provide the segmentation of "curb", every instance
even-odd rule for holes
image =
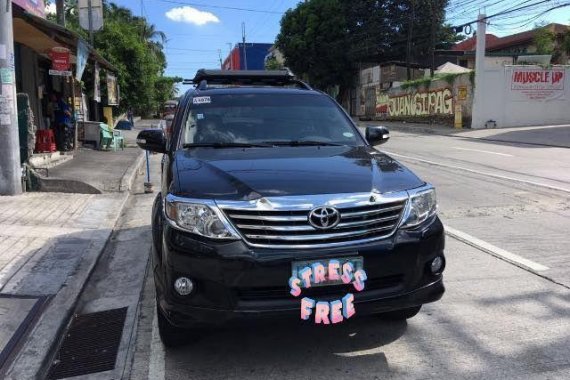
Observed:
[[[41,176],[36,170],[30,168],[30,176],[33,182],[32,187],[33,191],[48,192],[75,193],[92,194],[102,194],[112,192],[129,192],[133,187],[134,181],[137,175],[142,168],[145,155],[143,150],[139,155],[124,172],[119,185],[119,189],[114,189],[110,191],[101,190],[85,182],[69,179],[53,178]]]
[[[119,189],[119,192],[129,192],[132,190],[134,182],[136,178],[138,173],[142,171],[142,167],[144,166],[145,156],[145,151],[141,151],[141,152],[135,161],[128,167],[123,175]]]
[[[90,277],[93,272],[102,253],[109,242],[114,229],[129,198],[129,193],[124,193],[113,224],[114,228],[102,230],[93,230],[93,232],[104,232],[104,237],[94,243],[91,250],[82,260],[74,274],[70,275],[60,290],[51,300],[24,341],[18,353],[7,369],[5,378],[15,380],[40,378],[47,373],[51,365],[53,350],[59,343],[59,339],[69,324],[80,297]]]

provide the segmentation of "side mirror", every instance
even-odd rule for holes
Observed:
[[[136,142],[139,147],[145,150],[158,153],[166,153],[166,140],[163,129],[148,129],[142,131],[138,134]]]
[[[375,145],[383,144],[389,140],[390,136],[389,130],[383,126],[368,126],[366,129],[365,136],[368,143],[374,146]]]

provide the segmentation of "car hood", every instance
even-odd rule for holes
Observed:
[[[364,146],[355,147],[345,146],[312,146],[306,147],[238,148],[197,148],[180,150],[174,153],[172,194],[188,197],[230,200],[249,200],[264,197],[315,194],[353,193],[373,192],[385,193],[415,188],[425,184],[418,177],[394,159],[370,147]]]

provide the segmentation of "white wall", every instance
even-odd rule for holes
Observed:
[[[553,99],[530,99],[523,96],[515,96],[511,88],[513,71],[518,66],[507,66],[503,68],[487,69],[484,72],[483,87],[483,99],[475,99],[476,102],[481,101],[480,106],[473,110],[472,128],[485,128],[485,122],[489,120],[495,120],[498,128],[506,127],[540,125],[563,124],[570,124],[570,66],[561,67],[564,71],[563,90],[556,93],[563,95]]]

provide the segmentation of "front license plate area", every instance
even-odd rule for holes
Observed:
[[[322,263],[325,267],[325,271],[327,279],[326,281],[316,284],[311,281],[311,287],[318,287],[336,285],[343,284],[342,280],[336,280],[332,281],[328,279],[328,267],[329,261],[334,260],[338,260],[340,264],[339,277],[342,273],[342,268],[343,264],[347,262],[351,262],[354,267],[354,270],[364,269],[363,266],[363,257],[359,256],[353,257],[347,257],[324,259],[318,260],[296,261],[292,261],[292,277],[299,277],[298,275],[299,271],[306,267],[311,267],[315,263]]]

